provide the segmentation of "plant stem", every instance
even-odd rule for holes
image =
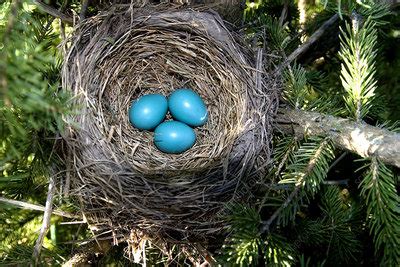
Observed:
[[[42,212],[45,211],[45,207],[40,205],[33,204],[21,201],[13,200],[2,197],[0,197],[0,202],[1,202],[15,206],[19,207],[19,208],[31,210],[42,211]],[[54,210],[53,209],[52,214],[57,215],[62,217],[71,218],[79,218],[79,216],[76,216],[67,212],[58,210]]]
[[[39,236],[36,242],[33,253],[34,266],[38,266],[39,262],[40,254],[45,236],[50,226],[50,221],[53,207],[53,199],[55,191],[55,178],[52,176],[50,176],[48,192],[43,219],[42,225],[40,231]]]

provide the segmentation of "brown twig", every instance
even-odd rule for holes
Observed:
[[[71,161],[70,163],[71,157],[71,152],[69,149],[67,152],[66,169],[66,173],[65,177],[66,179],[65,181],[64,196],[67,197],[69,196],[69,192],[71,183]]]
[[[99,254],[106,254],[111,247],[109,240],[101,238],[98,240],[103,240],[99,243],[92,240],[85,240],[85,243],[78,244],[76,251],[72,252],[70,258],[62,266],[87,266],[88,261],[92,258]],[[76,244],[76,242],[64,242],[61,244]]]
[[[44,12],[51,15],[52,16],[61,19],[63,22],[71,24],[73,23],[73,18],[69,16],[50,6],[46,4],[39,0],[33,0],[33,3],[36,5]]]
[[[339,16],[338,14],[334,14],[330,19],[323,23],[319,29],[313,33],[307,41],[300,46],[288,56],[286,60],[277,67],[276,71],[279,72],[287,66],[310,48],[310,46],[316,42],[324,33],[328,28],[338,20]]]
[[[55,178],[52,176],[50,176],[47,199],[46,200],[45,210],[44,212],[42,225],[40,231],[40,233],[35,245],[33,253],[34,265],[37,266],[39,262],[40,253],[41,251],[44,239],[50,225],[50,221],[53,207],[53,199],[55,191]]]
[[[62,19],[59,18],[58,20],[60,29],[60,35],[62,42],[62,51],[65,58],[67,51],[67,49],[65,43],[66,38],[65,29],[65,24]],[[64,13],[66,9],[69,4],[69,1],[71,0],[65,0],[62,5],[60,9],[60,12]]]
[[[349,152],[347,151],[346,151],[342,153],[330,166],[328,170],[328,172],[332,170],[337,164],[347,156]]]
[[[63,87],[73,92],[74,103],[82,108],[82,112],[70,116],[72,135],[66,134],[65,139],[72,154],[71,169],[74,176],[74,194],[82,200],[82,209],[91,225],[112,229],[117,233],[139,227],[143,233],[173,241],[175,237],[170,234],[170,229],[182,233],[183,240],[196,235],[195,239],[217,233],[225,226],[217,215],[225,209],[225,200],[245,199],[249,197],[247,185],[251,185],[266,168],[269,157],[269,142],[272,131],[268,114],[274,113],[276,98],[275,93],[281,86],[279,77],[269,77],[265,79],[268,58],[262,50],[258,53],[258,68],[250,58],[254,54],[244,46],[240,37],[227,29],[217,15],[188,10],[180,11],[158,12],[154,10],[125,8],[102,13],[82,23],[80,30],[71,41],[72,48],[65,58],[63,72]],[[148,134],[133,128],[126,119],[126,108],[133,100],[145,93],[143,89],[148,87],[152,91],[169,95],[173,89],[188,85],[203,97],[212,109],[210,123],[198,129],[197,145],[185,154],[169,155],[161,152],[151,143]],[[87,116],[83,115],[93,109],[100,111]],[[142,38],[131,38],[138,33]],[[173,177],[166,183],[166,177]],[[131,60],[123,60],[127,55]],[[203,174],[197,179],[197,173]],[[161,30],[154,31],[154,26]]]

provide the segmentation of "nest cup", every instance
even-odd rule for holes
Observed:
[[[214,12],[203,12],[186,9],[160,11],[155,9],[114,9],[84,21],[75,30],[63,68],[63,87],[72,93],[79,113],[66,119],[70,129],[64,136],[68,149],[68,160],[72,173],[70,193],[80,199],[82,211],[90,224],[95,229],[121,237],[127,237],[134,232],[150,238],[157,238],[170,242],[201,242],[224,229],[223,214],[228,203],[235,200],[244,201],[249,198],[250,187],[264,176],[270,156],[271,119],[276,109],[276,79],[266,73],[261,49],[258,54],[258,62],[250,49],[245,47],[237,37]],[[168,96],[176,88],[188,87],[199,93],[205,102],[209,113],[208,123],[195,129],[197,140],[195,146],[181,154],[174,155],[162,153],[153,145],[153,133],[136,129],[129,123],[128,110],[132,101],[145,94],[158,93]]]

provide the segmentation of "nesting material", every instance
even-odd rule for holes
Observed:
[[[68,134],[64,135],[69,150],[67,162],[73,162],[70,194],[80,199],[82,211],[90,224],[101,230],[128,237],[133,231],[150,238],[157,238],[170,242],[201,242],[224,229],[223,215],[227,204],[233,201],[246,201],[251,194],[249,188],[265,176],[270,157],[271,120],[276,108],[277,78],[267,74],[261,53],[256,57],[224,23],[214,12],[202,12],[186,9],[157,11],[157,9],[125,9],[111,10],[83,22],[75,30],[63,68],[63,88],[72,92],[79,113],[66,119],[69,126]],[[190,87],[201,96],[208,108],[209,118],[206,124],[195,129],[197,137],[196,145],[179,155],[163,153],[154,146],[151,132],[137,130],[131,125],[127,116],[131,101],[145,94],[158,93],[167,96],[177,88]]]

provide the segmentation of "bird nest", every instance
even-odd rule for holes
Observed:
[[[162,11],[155,9],[113,9],[84,21],[75,29],[63,68],[63,88],[72,93],[78,112],[67,118],[68,132],[64,137],[68,146],[68,161],[72,175],[70,194],[79,198],[82,211],[89,224],[102,231],[111,232],[116,236],[128,236],[134,232],[150,238],[158,238],[170,242],[201,242],[223,230],[225,226],[223,217],[227,204],[233,201],[245,201],[251,196],[250,188],[265,175],[270,156],[271,121],[276,109],[277,78],[264,69],[266,59],[261,49],[256,53],[246,47],[234,32],[230,31],[218,15],[211,11],[198,11],[190,9],[172,9]],[[205,102],[209,113],[209,120],[204,126],[196,128],[197,142],[192,148],[181,154],[174,155],[161,152],[153,145],[153,132],[136,130],[129,122],[128,110],[133,100],[145,94],[158,93],[168,96],[174,89],[188,87],[199,93]]]

